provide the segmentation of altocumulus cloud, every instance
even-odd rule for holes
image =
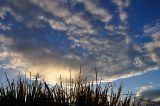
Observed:
[[[160,21],[156,21],[156,24],[152,23],[144,26],[144,35],[149,36],[153,39],[156,39],[150,42],[143,45],[139,45],[135,44],[133,40],[128,33],[129,29],[128,21],[129,15],[126,10],[131,4],[131,0],[119,0],[109,1],[110,4],[116,6],[114,11],[110,9],[102,6],[101,1],[91,0],[76,0],[69,4],[67,0],[10,0],[6,1],[1,1],[0,8],[0,28],[1,58],[0,62],[1,66],[1,70],[9,70],[13,72],[16,70],[20,69],[32,71],[34,74],[38,70],[40,74],[46,76],[46,79],[51,80],[56,72],[57,76],[70,68],[75,75],[78,71],[81,65],[85,71],[86,75],[89,79],[93,79],[95,71],[94,70],[95,66],[97,67],[99,75],[106,81],[112,81],[120,78],[124,78],[142,74],[149,71],[153,69],[158,69],[159,61],[159,53],[157,49],[159,49],[159,31],[157,24]],[[114,19],[118,20],[118,23],[113,23]],[[36,66],[37,70],[33,70]],[[68,75],[67,71],[65,75]],[[113,15],[115,13],[118,15]],[[7,44],[5,43],[10,42]]]
[[[160,98],[160,91],[159,86],[144,86],[140,87],[140,88],[136,95],[137,97],[142,98],[146,100],[148,100],[148,99],[152,101],[159,101],[160,100],[159,96]]]

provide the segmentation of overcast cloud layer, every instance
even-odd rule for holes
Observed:
[[[112,81],[121,78],[125,78],[142,74],[146,72],[159,69],[160,61],[160,19],[158,19],[146,24],[141,30],[143,33],[136,35],[130,34],[130,27],[128,21],[130,14],[126,11],[132,4],[132,0],[112,0],[108,2],[114,6],[112,7],[104,7],[101,0],[73,0],[71,3],[66,0],[2,0],[0,3],[0,70],[6,71],[10,73],[14,73],[21,70],[33,71],[35,67],[38,68],[39,73],[45,76],[46,75],[48,79],[51,78],[47,73],[55,74],[56,71],[58,75],[62,73],[64,69],[72,69],[72,73],[77,73],[81,65],[86,74],[89,79],[93,79],[95,72],[94,68],[97,68],[99,76],[106,81]],[[136,43],[133,36],[141,37],[142,36],[151,39],[148,42]]]

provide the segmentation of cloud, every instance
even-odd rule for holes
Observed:
[[[159,51],[160,47],[160,19],[158,19],[149,24],[144,26],[144,30],[145,36],[148,36],[154,41],[150,42],[144,44],[144,48],[148,51],[149,55],[149,56],[152,60],[153,61],[159,63],[160,59],[160,55],[158,51]]]
[[[3,8],[6,8],[6,10],[3,14],[3,21],[7,17],[9,21],[12,25],[11,29],[6,32],[0,37],[6,42],[2,42],[2,43],[6,49],[6,47],[10,50],[5,50],[1,53],[3,61],[0,63],[5,63],[7,67],[14,66],[14,69],[18,69],[20,66],[25,68],[29,66],[28,72],[32,70],[33,74],[39,71],[39,73],[47,77],[47,80],[53,80],[51,76],[47,73],[55,73],[59,70],[65,70],[73,69],[74,76],[79,72],[79,68],[81,65],[84,71],[85,69],[86,76],[90,79],[94,79],[94,70],[96,66],[99,74],[104,79],[111,81],[121,78],[127,78],[132,76],[139,75],[152,70],[158,65],[149,64],[154,62],[150,58],[146,58],[142,53],[143,49],[147,50],[147,55],[151,54],[148,50],[149,46],[142,47],[138,45],[134,44],[134,42],[129,35],[127,31],[128,25],[124,24],[127,22],[128,15],[123,9],[128,7],[130,3],[129,1],[122,2],[121,0],[114,2],[118,8],[119,12],[118,13],[120,20],[119,24],[114,24],[113,20],[114,16],[110,10],[101,6],[98,1],[91,2],[91,0],[84,1],[80,0],[75,1],[71,6],[72,7],[68,6],[67,2],[63,0],[14,0],[12,1],[7,1]],[[9,52],[12,54],[17,54],[10,57],[7,56]],[[5,44],[10,39],[12,42],[8,45]],[[60,71],[57,75],[59,78],[59,74],[64,74]],[[33,70],[34,67],[38,70]],[[6,63],[4,62],[8,59]]]
[[[128,15],[125,11],[124,9],[128,7],[129,7],[130,3],[131,5],[131,0],[113,0],[113,3],[117,5],[118,7],[119,17],[122,23],[126,23],[128,16]]]
[[[5,73],[7,74],[8,78],[12,80],[13,78],[17,77],[17,76],[19,73],[20,70],[22,74],[23,73],[27,66],[27,64],[21,60],[21,55],[16,53],[9,48],[10,44],[11,46],[13,42],[13,40],[7,37],[5,36],[7,35],[4,35],[0,34],[0,74],[1,72],[0,77],[1,83],[5,83],[4,84],[6,83]]]
[[[64,29],[70,31],[68,32],[73,32],[72,28],[73,29],[74,27],[74,31],[77,32],[81,29],[82,30],[81,33],[91,31],[89,30],[93,31],[89,22],[83,18],[84,13],[72,13],[72,12],[69,8],[66,2],[57,0],[53,1],[49,0],[41,0],[43,1],[36,0],[32,0],[34,1],[30,1],[32,2],[36,5],[43,9],[45,11],[50,13],[54,16],[58,18],[59,19],[55,19],[53,18],[49,19],[46,17],[45,16],[46,21],[48,21],[50,25],[51,25],[53,29],[64,30]],[[80,24],[77,24],[78,23]]]
[[[159,99],[160,95],[160,89],[156,87],[158,87],[159,86],[154,87],[156,86],[143,86],[139,88],[139,90],[136,95],[138,98],[142,98],[146,100],[156,101],[160,101],[160,97]]]
[[[159,31],[160,33],[160,19],[158,19],[154,20],[152,23],[145,25],[144,26],[144,33],[148,36],[156,36],[154,34],[158,33]]]
[[[1,53],[0,51],[1,68],[11,68],[18,69],[16,68],[21,66],[23,67],[24,65],[22,61],[20,61],[20,58],[21,56],[10,49],[9,46],[13,44],[13,40],[9,38],[4,35],[0,34],[0,45],[1,43],[0,49]]]
[[[127,20],[128,16],[126,12],[123,11],[119,13],[120,20],[123,22],[125,22]]]
[[[114,3],[118,6],[119,6],[120,9],[125,8],[126,8],[130,5],[131,1],[132,0],[113,0]]]
[[[98,74],[102,76],[100,76],[103,80],[101,81],[107,82],[105,81],[110,82],[120,79],[123,79],[132,77],[142,75],[146,73],[152,71],[156,71],[160,69],[157,67],[152,67],[150,68],[142,69],[143,71],[127,70],[129,71],[126,72],[125,70],[124,72],[122,71],[117,74],[116,73],[112,75],[112,77],[107,76],[105,77],[100,74]]]
[[[6,14],[6,10],[7,12],[6,8],[0,8],[0,18],[3,19],[4,19],[4,18]]]
[[[22,22],[22,20],[23,20],[21,15],[17,13],[15,9],[17,8],[12,8],[11,4],[7,1],[5,1],[1,4],[0,13],[0,17],[3,21],[4,20],[7,14],[10,13],[13,17],[14,18],[18,21]]]
[[[151,40],[148,42],[144,42],[144,46],[141,49],[139,48],[138,47],[139,51],[146,51],[146,59],[147,57],[146,63],[150,62],[150,63],[154,64],[153,67],[157,67],[156,71],[158,68],[159,70],[160,58],[159,52],[160,48],[160,41],[159,37],[160,31],[160,19],[157,19],[152,22],[145,25],[144,26],[144,35],[145,37],[149,37]],[[153,85],[152,81],[151,83],[150,81],[150,85],[140,87],[136,95],[138,95],[136,96],[142,98],[146,99],[150,99],[152,101],[160,101],[160,100],[159,96],[160,98],[159,91],[160,93],[159,85]]]
[[[0,29],[5,31],[10,30],[11,30],[10,26],[5,25],[1,23],[0,24]]]
[[[97,6],[96,3],[90,0],[86,0],[88,1],[83,1],[83,2],[85,5],[88,11],[95,15],[100,16],[101,19],[102,17],[102,21],[107,22],[111,20],[112,19],[112,15],[106,10],[105,10],[102,8]]]
[[[6,13],[8,10],[8,8],[6,8],[2,7],[1,9],[0,7],[0,19],[3,20],[4,20]],[[4,23],[0,22],[0,30],[7,31],[7,30],[11,30],[10,26],[12,25],[7,25]]]

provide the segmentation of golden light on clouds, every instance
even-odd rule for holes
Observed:
[[[77,69],[75,68],[70,71],[70,70],[71,69],[65,66],[58,66],[53,64],[51,65],[52,64],[48,65],[48,64],[46,65],[42,64],[44,65],[40,65],[38,66],[32,67],[28,69],[26,74],[29,79],[30,75],[30,71],[31,73],[31,77],[34,78],[37,74],[38,72],[38,74],[40,78],[40,79],[44,79],[46,81],[50,83],[57,83],[57,80],[59,83],[59,80],[60,76],[61,76],[63,80],[68,79],[70,78],[70,73],[71,71],[71,78],[74,78],[78,75],[79,70],[77,67]]]

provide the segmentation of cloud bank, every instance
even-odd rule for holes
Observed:
[[[131,0],[119,0],[109,1],[109,3],[115,6],[115,10],[112,10],[103,6],[101,1],[91,0],[76,0],[68,4],[66,0],[14,0],[10,1],[3,1],[0,5],[0,19],[3,21],[0,21],[0,38],[1,48],[8,48],[6,49],[1,49],[1,58],[0,62],[1,66],[1,70],[6,70],[13,65],[13,70],[17,70],[21,67],[25,70],[33,71],[31,72],[36,73],[38,69],[38,72],[43,75],[47,76],[47,80],[51,80],[53,78],[48,73],[58,74],[63,74],[63,70],[68,71],[66,70],[72,69],[73,74],[76,75],[79,71],[80,65],[85,72],[88,79],[94,79],[95,70],[93,69],[96,67],[98,71],[99,76],[106,81],[112,81],[121,78],[125,78],[141,74],[158,68],[160,56],[159,49],[160,40],[159,37],[159,27],[160,21],[157,20],[144,26],[144,31],[143,36],[149,36],[153,41],[148,42],[141,45],[136,44],[129,33],[129,27],[128,22],[129,14],[126,10],[131,4]],[[114,21],[115,19],[119,21],[116,24]],[[5,43],[10,42],[10,45]],[[18,61],[14,62],[15,58]],[[58,70],[62,70],[58,73],[57,72]],[[26,69],[27,66],[30,69]],[[32,68],[36,68],[35,70]]]
[[[160,91],[159,86],[144,86],[140,87],[140,88],[136,95],[137,97],[142,98],[146,100],[157,101],[159,101],[160,100],[159,96],[160,98]]]

